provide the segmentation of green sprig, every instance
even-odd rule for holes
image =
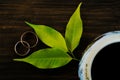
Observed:
[[[16,61],[21,61],[32,64],[33,65],[38,68],[43,69],[48,69],[57,68],[65,65],[71,61],[72,60],[77,60],[73,53],[73,52],[75,49],[79,44],[83,29],[82,26],[82,21],[80,15],[80,8],[82,3],[80,3],[68,22],[68,25],[67,23],[65,34],[65,38],[63,37],[61,33],[54,29],[48,26],[44,25],[40,25],[32,24],[28,22],[25,23],[27,24],[32,28],[33,28],[36,33],[41,41],[50,47],[51,48],[41,49],[39,50],[34,52],[30,55],[24,58],[14,59]],[[71,55],[71,56],[69,55],[70,53]]]

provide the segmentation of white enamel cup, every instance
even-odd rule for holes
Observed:
[[[95,39],[87,48],[84,53],[81,60],[80,60],[78,72],[78,77],[79,75],[80,80],[92,80],[91,70],[92,68],[91,69],[92,65],[92,64],[94,60],[94,59],[99,52],[101,50],[105,47],[111,44],[115,43],[120,42],[120,31],[110,31],[112,32],[108,32],[104,34],[103,34]]]

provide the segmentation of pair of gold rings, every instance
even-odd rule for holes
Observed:
[[[38,37],[37,36],[34,32],[30,31],[27,31],[23,33],[20,38],[20,41],[19,41],[15,44],[14,49],[15,53],[20,56],[25,56],[29,53],[31,48],[33,48],[37,45],[38,41]]]

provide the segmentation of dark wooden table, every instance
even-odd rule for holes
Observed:
[[[90,44],[93,39],[102,34],[106,32],[117,30],[120,30],[120,0],[0,0],[0,80],[79,80],[78,75],[78,61],[72,61],[68,64],[67,65],[60,68],[55,69],[47,70],[38,69],[26,63],[13,61],[13,59],[18,57],[20,57],[16,55],[14,51],[14,47],[15,43],[19,40],[21,34],[25,31],[34,31],[24,23],[24,21],[28,21],[32,23],[38,24],[42,24],[50,26],[54,28],[64,34],[67,22],[79,3],[82,1],[83,3],[81,7],[81,15],[83,22],[83,27],[84,29],[80,44],[77,48],[74,53],[75,53],[79,60],[82,56],[83,52],[88,45]],[[32,51],[39,49],[37,48],[45,45],[41,44]]]

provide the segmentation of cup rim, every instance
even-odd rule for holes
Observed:
[[[99,52],[101,50],[105,47],[111,44],[115,43],[120,42],[120,31],[110,31],[112,32],[108,32],[101,35],[94,39],[92,43],[85,49],[83,56],[80,61],[79,64],[78,75],[80,79],[81,80],[92,80],[91,71],[92,64],[94,59]]]

